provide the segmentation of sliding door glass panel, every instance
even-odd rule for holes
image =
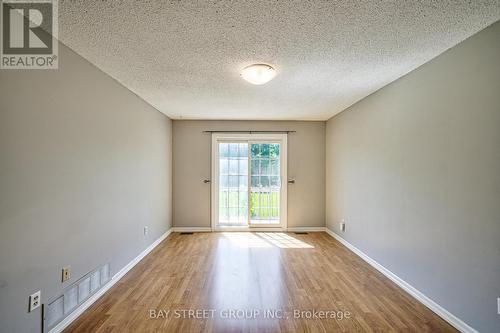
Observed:
[[[280,224],[280,213],[279,209],[280,205],[280,145],[277,143],[250,143],[251,159],[251,170],[250,179],[251,183],[250,190],[250,223],[255,225],[276,224]]]
[[[233,225],[240,226],[248,224],[248,143],[233,143],[219,142],[219,225]]]

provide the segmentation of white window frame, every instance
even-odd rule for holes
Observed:
[[[212,231],[285,231],[287,228],[287,188],[288,184],[287,171],[287,134],[283,133],[251,133],[247,134],[239,133],[216,133],[212,133],[211,156],[211,227]],[[272,226],[218,226],[219,209],[218,194],[219,181],[218,177],[219,171],[219,158],[218,143],[223,142],[232,141],[237,142],[245,142],[252,143],[265,141],[276,142],[280,143],[280,180],[281,184],[280,195],[280,223]],[[247,186],[251,186],[250,181]],[[248,172],[251,172],[249,167]]]

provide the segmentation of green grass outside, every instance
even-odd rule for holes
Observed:
[[[279,192],[273,192],[269,193],[251,193],[250,198],[250,210],[251,218],[268,219],[279,219]],[[238,214],[242,215],[246,215],[247,205],[247,197],[246,192],[240,192],[240,196],[238,199],[238,192],[227,192],[221,191],[219,194],[219,214],[224,214],[224,209],[226,206],[226,200],[229,200],[228,205],[229,207],[228,212],[229,216],[237,216]]]

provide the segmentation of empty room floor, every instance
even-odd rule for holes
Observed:
[[[305,234],[264,232],[246,233],[229,232],[225,233],[201,233],[187,234],[173,233],[135,267],[120,281],[71,325],[64,332],[296,332],[363,332],[411,331],[416,332],[455,332],[454,328],[440,318],[327,234],[322,232]]]

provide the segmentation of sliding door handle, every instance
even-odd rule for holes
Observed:
[[[208,179],[205,179],[203,182],[206,184],[212,182]]]

